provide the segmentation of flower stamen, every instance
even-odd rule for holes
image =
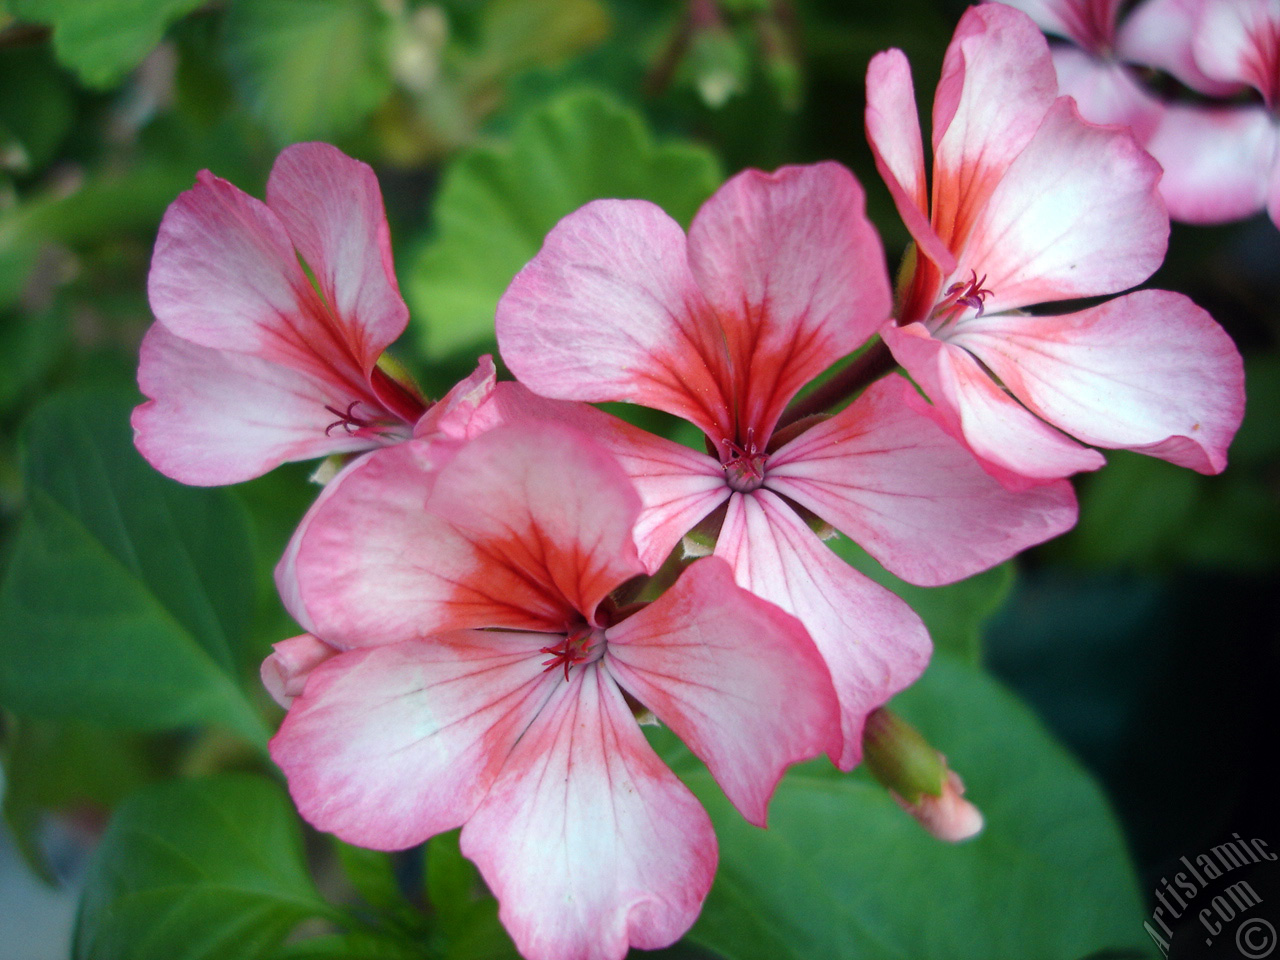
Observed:
[[[724,437],[720,442],[723,448],[721,457],[727,480],[731,488],[740,492],[749,492],[760,487],[764,480],[764,466],[769,457],[754,441],[754,428],[748,428],[745,444],[741,445]]]

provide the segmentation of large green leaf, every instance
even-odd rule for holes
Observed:
[[[675,761],[711,813],[720,841],[720,863],[715,885],[690,938],[732,960],[797,960],[854,958],[1016,960],[1077,960],[1098,951],[1143,947],[1142,909],[1122,835],[1097,785],[1045,731],[1027,709],[980,672],[948,657],[937,657],[922,681],[898,697],[893,705],[945,753],[986,817],[986,830],[975,840],[953,846],[934,840],[866,776],[839,774],[823,759],[788,773],[773,798],[767,831],[751,827],[729,805],[700,764]]]
[[[546,234],[560,218],[593,199],[610,197],[650,199],[685,225],[721,180],[718,162],[710,151],[687,142],[657,145],[640,115],[633,109],[591,90],[564,95],[526,117],[506,147],[479,146],[464,153],[449,167],[433,210],[437,234],[422,252],[407,278],[406,292],[420,339],[435,356],[471,347],[492,338],[495,305],[517,271],[538,251]]]
[[[254,603],[252,535],[244,509],[229,491],[189,489],[159,476],[134,450],[129,426],[130,394],[105,390],[81,390],[54,397],[35,410],[25,429],[27,504],[0,592],[0,702],[21,714],[84,719],[107,725],[154,729],[196,722],[220,722],[259,744],[266,742],[266,729],[237,682]]]
[[[298,821],[286,794],[270,781],[252,775],[228,774],[202,780],[170,782],[143,789],[118,809],[95,856],[86,883],[76,930],[74,953],[75,960],[255,960],[276,946],[300,921],[313,916],[334,917],[338,913],[320,897],[306,870]]]
[[[38,830],[44,810],[66,811],[73,808],[108,809],[143,783],[157,777],[160,771],[151,745],[143,735],[126,735],[87,725],[8,717],[5,721],[0,750],[4,763],[3,816],[27,865],[47,882],[55,883],[55,875],[42,850]]]
[[[141,61],[161,39],[168,25],[201,4],[204,0],[10,0],[9,6],[12,13],[20,19],[53,24],[55,50],[59,61],[77,72],[87,85],[103,88],[112,86]]]
[[[242,93],[279,142],[329,138],[351,131],[376,108],[392,87],[387,59],[389,22],[375,0],[236,0],[227,18],[227,54],[235,76],[242,82]]]

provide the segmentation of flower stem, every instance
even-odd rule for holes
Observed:
[[[856,395],[876,380],[895,369],[897,362],[883,341],[877,340],[846,368],[804,397],[792,403],[783,413],[775,429],[780,429],[806,417],[827,412],[832,408]]]

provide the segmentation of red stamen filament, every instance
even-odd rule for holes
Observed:
[[[954,305],[959,304],[975,310],[978,317],[982,316],[984,308],[984,301],[987,296],[993,295],[993,291],[983,288],[982,284],[987,280],[986,274],[979,280],[976,275],[976,271],[971,271],[971,280],[954,283],[946,289],[946,297],[939,306],[935,315],[946,311]]]
[[[591,632],[590,628],[582,627],[570,633],[558,644],[541,648],[539,652],[553,655],[543,662],[545,673],[563,666],[565,681],[569,681],[569,668],[591,660],[592,647],[590,643]]]
[[[325,435],[329,436],[332,430],[337,427],[341,427],[350,435],[354,435],[361,429],[377,428],[377,421],[361,418],[354,414],[354,408],[362,402],[358,400],[351,402],[347,407],[345,412],[341,411],[330,405],[325,405],[325,409],[340,418],[328,425],[325,430]]]
[[[722,465],[733,486],[735,481],[744,485],[747,490],[758,488],[764,481],[764,465],[768,458],[767,454],[763,453],[754,440],[754,428],[748,428],[745,446],[725,438],[721,440],[725,452],[722,457]]]

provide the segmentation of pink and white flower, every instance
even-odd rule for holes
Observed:
[[[1051,50],[1060,94],[1073,96],[1083,117],[1092,123],[1128,126],[1140,143],[1145,143],[1156,129],[1164,112],[1164,103],[1143,85],[1131,64],[1160,65],[1158,45],[1153,44],[1149,18],[1130,17],[1118,28],[1117,19],[1121,0],[999,0],[1030,15],[1044,31],[1070,42],[1052,45]]]
[[[319,637],[342,651],[315,664],[308,644],[283,651],[308,675],[271,747],[301,812],[314,825],[362,846],[397,850],[463,824],[461,844],[500,901],[500,917],[523,954],[532,960],[621,959],[629,945],[656,949],[677,940],[693,922],[711,884],[718,852],[708,816],[643,737],[634,715],[642,704],[681,736],[747,818],[763,826],[767,801],[786,766],[831,748],[840,737],[836,698],[822,660],[798,620],[736,586],[726,563],[713,558],[694,563],[659,599],[637,610],[610,593],[643,570],[631,533],[642,504],[617,462],[580,432],[558,424],[532,422],[496,428],[465,445],[441,467],[422,463],[419,440],[373,452],[332,481],[299,534],[295,561],[298,595]]]
[[[1185,27],[1167,40],[1167,46],[1187,68],[1177,74],[1190,87],[1215,97],[1251,88],[1260,96],[1261,103],[1217,105],[1173,104],[1147,145],[1166,170],[1160,187],[1174,219],[1200,224],[1229,222],[1266,210],[1272,221],[1280,226],[1280,0],[1151,0],[1149,5],[1152,22],[1169,22],[1179,18]]]
[[[841,706],[844,743],[831,757],[846,769],[859,761],[864,716],[918,677],[929,657],[930,643],[920,619],[901,601],[838,558],[810,527],[815,515],[845,532],[895,573],[916,583],[935,585],[968,576],[1070,527],[1076,517],[1074,497],[1067,483],[1011,494],[983,473],[964,449],[903,399],[914,391],[898,376],[876,383],[848,408],[828,420],[775,430],[783,410],[805,383],[862,344],[890,312],[889,284],[879,240],[863,212],[863,191],[847,169],[827,163],[766,174],[750,170],[730,180],[698,211],[688,235],[654,204],[632,200],[598,200],[565,217],[549,234],[540,253],[519,273],[498,305],[497,334],[504,358],[526,387],[551,400],[540,401],[518,385],[499,385],[493,401],[506,417],[557,417],[587,430],[613,453],[638,487],[643,505],[635,534],[646,570],[655,571],[687,532],[722,508],[714,554],[728,561],[739,584],[801,618],[831,671]],[[571,401],[631,401],[664,410],[694,423],[706,436],[706,452],[693,450]]]
[[[933,402],[930,414],[971,449],[987,470],[1013,490],[1102,466],[1102,454],[1079,443],[1144,452],[1205,473],[1219,473],[1244,410],[1242,361],[1228,335],[1201,309],[1181,294],[1143,290],[1064,316],[1026,316],[1020,309],[1035,304],[1116,293],[1143,281],[1162,263],[1169,222],[1157,190],[1160,169],[1126,131],[1086,123],[1069,97],[1059,97],[1046,42],[1027,16],[999,3],[966,11],[947,52],[933,108],[933,184],[930,202],[909,66],[901,51],[889,50],[874,57],[868,72],[867,130],[879,168],[916,243],[914,268],[903,292],[898,317],[880,330],[888,347]]]
[[[156,320],[142,343],[138,382],[148,400],[134,411],[135,442],[145,458],[162,473],[189,484],[218,485],[251,479],[285,462],[367,449],[408,437],[426,405],[413,387],[381,356],[405,328],[408,316],[393,270],[389,234],[377,179],[370,168],[324,143],[305,143],[284,149],[271,171],[265,204],[205,170],[170,206],[160,226],[149,278],[149,298]]]

